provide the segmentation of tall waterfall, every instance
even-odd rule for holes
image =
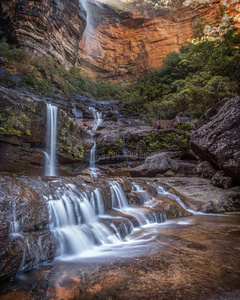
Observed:
[[[92,148],[91,148],[89,165],[89,169],[91,173],[91,177],[96,178],[97,176],[96,167],[95,169],[96,151],[96,141],[94,137],[94,134],[100,124],[101,124],[102,120],[102,116],[101,112],[99,112],[94,108],[92,107],[88,108],[92,111],[94,119],[94,123],[92,129],[90,133],[93,141],[94,143]]]
[[[56,162],[56,150],[57,130],[57,119],[58,109],[57,107],[50,104],[47,104],[47,133],[46,131],[47,139],[46,143],[45,162],[45,176],[55,176],[57,175]]]

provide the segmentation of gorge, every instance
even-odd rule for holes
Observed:
[[[234,55],[226,57],[235,62],[229,80],[223,77],[230,94],[222,93],[222,79],[218,73],[207,86],[210,94],[220,95],[218,101],[208,102],[207,93],[204,113],[179,110],[172,119],[151,117],[149,111],[159,109],[152,107],[148,111],[135,109],[133,97],[127,102],[121,98],[104,100],[90,97],[92,90],[96,88],[90,80],[86,86],[90,93],[81,93],[73,88],[82,81],[77,68],[100,80],[97,87],[110,88],[101,81],[109,78],[114,84],[121,79],[123,88],[128,81],[138,82],[138,77],[160,68],[164,57],[171,51],[179,51],[181,55],[188,50],[178,48],[192,37],[193,28],[202,16],[212,21],[218,13],[219,1],[193,1],[192,6],[177,0],[157,11],[145,10],[145,6],[135,7],[139,0],[117,6],[111,1],[87,1],[91,16],[87,17],[86,2],[72,0],[56,1],[31,1],[2,1],[0,13],[2,34],[11,44],[28,50],[27,59],[33,62],[29,70],[25,60],[26,75],[11,62],[11,55],[26,55],[12,47],[0,60],[0,299],[113,299],[238,299],[240,295],[239,287],[240,197],[240,100],[235,78],[240,66],[233,60],[238,58],[239,46],[230,48]],[[170,61],[171,72],[162,87],[172,89],[173,85],[183,85]],[[233,1],[225,1],[229,11],[239,27],[239,5]],[[21,80],[32,72],[36,75],[35,89],[21,85]],[[183,70],[190,70],[186,82],[195,76],[192,65],[184,58],[178,62]],[[51,93],[39,92],[36,87],[43,84],[42,77],[52,82]],[[36,67],[37,62],[48,55],[56,59],[53,65]],[[139,94],[147,104],[151,103],[140,86]],[[193,107],[198,106],[199,99],[195,93]],[[200,74],[205,81],[210,71]],[[154,78],[149,77],[150,85],[155,86]],[[171,76],[177,78],[177,84],[170,81]],[[196,79],[197,90],[203,88]],[[157,91],[152,97],[157,102]],[[208,53],[214,50],[207,48]]]

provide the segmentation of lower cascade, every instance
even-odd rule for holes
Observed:
[[[96,245],[109,244],[117,242],[118,237],[111,232],[107,227],[98,220],[98,216],[104,212],[104,208],[100,192],[97,188],[92,192],[81,192],[72,184],[68,184],[63,190],[59,189],[55,194],[50,197],[49,206],[50,219],[51,221],[50,227],[53,233],[59,241],[60,248],[57,255],[62,255],[68,253],[74,254],[91,249]]]
[[[86,253],[86,251],[95,249],[100,246],[105,245],[117,244],[123,241],[127,243],[127,236],[133,231],[135,227],[138,227],[153,223],[160,223],[167,220],[167,214],[163,211],[150,209],[147,202],[142,207],[129,206],[126,196],[120,184],[114,180],[107,183],[110,189],[111,201],[111,208],[107,213],[104,205],[104,201],[101,190],[102,189],[96,188],[92,191],[87,190],[83,192],[78,189],[76,185],[70,183],[60,187],[52,194],[44,197],[48,204],[50,219],[50,229],[58,241],[59,245],[56,255],[59,256]],[[148,194],[148,200],[152,197]],[[158,187],[156,184],[156,191]]]
[[[52,178],[24,176],[17,178],[5,175],[0,179],[1,191],[6,191],[7,196],[3,198],[3,205],[6,209],[6,217],[3,223],[1,235],[6,236],[8,241],[7,246],[11,254],[11,260],[14,265],[13,274],[31,269],[57,257],[64,261],[76,258],[105,255],[122,247],[129,247],[144,240],[149,233],[148,228],[154,228],[158,224],[177,217],[187,216],[191,215],[186,209],[185,204],[176,196],[166,191],[159,183],[149,181],[139,181],[116,179],[108,180],[101,178],[90,183],[79,176],[75,178],[62,177]],[[9,260],[3,261],[5,257],[3,251],[0,255],[3,265],[8,269]]]

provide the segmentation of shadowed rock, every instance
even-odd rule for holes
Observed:
[[[232,177],[238,183],[240,183],[240,107],[240,96],[235,97],[235,98],[223,101],[223,105],[211,119],[207,117],[213,109],[211,109],[201,119],[211,120],[195,131],[192,135],[190,145],[193,151],[199,156],[201,160],[208,161],[212,163],[225,172],[227,176]]]

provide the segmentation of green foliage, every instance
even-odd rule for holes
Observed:
[[[177,129],[186,131],[190,131],[194,129],[192,125],[185,123],[181,123],[183,124],[179,124],[177,127]]]
[[[187,44],[182,46],[179,53],[175,52],[169,53],[163,61],[163,65],[161,69],[153,72],[143,77],[134,85],[129,86],[127,98],[123,102],[123,104],[129,114],[133,111],[148,116],[148,118],[167,119],[174,118],[178,112],[182,112],[192,117],[197,117],[204,113],[208,108],[224,98],[234,96],[240,92],[239,78],[240,74],[240,34],[231,29],[220,37],[213,39],[204,38]]]
[[[74,126],[76,125],[72,122],[70,120],[67,116],[66,119],[64,123],[62,129],[61,127],[60,133],[58,136],[58,145],[57,147],[60,152],[66,152],[68,155],[80,160],[84,158],[84,156],[85,150],[83,145],[81,144],[74,145],[74,143],[67,137],[68,133],[74,131]],[[63,125],[59,122],[58,126],[62,126]]]
[[[24,135],[31,135],[29,117],[23,112],[17,115],[15,115],[14,111],[13,113],[10,107],[6,107],[0,114],[0,135],[7,136],[16,136],[20,137]]]
[[[159,133],[153,132],[147,136],[143,138],[141,142],[146,146],[141,150],[145,151],[168,150],[189,150],[189,141],[190,137],[189,133],[180,133],[173,131],[169,131],[171,132],[161,132]]]
[[[37,92],[41,92],[45,94],[52,95],[53,93],[53,88],[50,80],[49,80],[38,75],[38,72],[36,68],[34,66],[31,71],[25,76],[21,83],[22,86],[28,88],[32,89]]]

